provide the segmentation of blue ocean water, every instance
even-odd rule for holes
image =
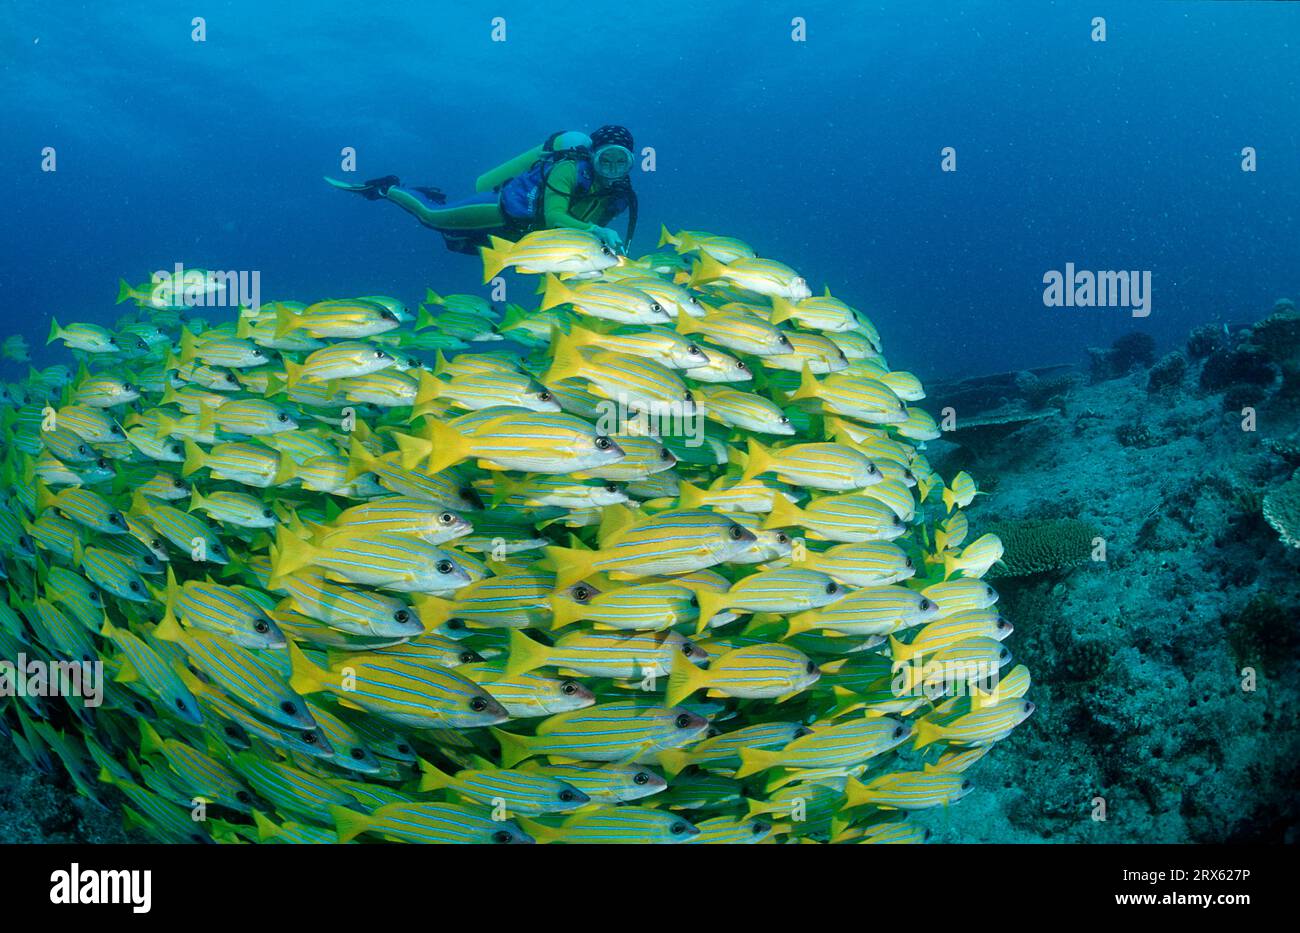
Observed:
[[[560,129],[624,123],[656,154],[656,171],[635,174],[642,207],[634,252],[652,249],[660,223],[739,236],[870,314],[883,334],[891,363],[928,379],[1071,361],[1135,328],[1170,346],[1198,321],[1254,321],[1278,296],[1294,294],[1300,261],[1300,94],[1297,87],[1300,12],[1288,3],[816,3],[605,4],[589,10],[517,0],[282,5],[250,2],[70,4],[12,0],[0,8],[0,172],[6,191],[0,235],[0,301],[5,329],[42,344],[50,319],[114,321],[117,277],[138,281],[177,262],[201,268],[260,271],[263,297],[307,299],[384,292],[415,301],[429,284],[446,293],[479,289],[481,267],[394,208],[330,190],[320,176],[339,173],[343,147],[357,150],[357,179],[386,174],[468,195],[476,175]],[[1045,308],[1042,276],[1070,262],[1081,268],[1150,270],[1153,313],[1137,320],[1124,309]],[[941,172],[942,148],[955,148],[957,171]],[[192,41],[192,16],[205,17],[206,41]],[[1242,172],[1243,148],[1255,148],[1258,171]],[[1092,41],[1094,16],[1106,18],[1106,42]],[[506,42],[492,42],[493,17],[505,18]],[[41,171],[44,148],[55,149],[57,171]],[[791,39],[795,16],[806,24],[806,42]]]

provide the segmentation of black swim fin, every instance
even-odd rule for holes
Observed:
[[[385,197],[389,188],[393,186],[401,186],[400,178],[391,175],[369,180],[359,184],[344,182],[326,176],[325,180],[333,186],[342,190],[358,193],[369,200],[377,200]]]

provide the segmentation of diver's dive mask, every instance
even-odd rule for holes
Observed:
[[[613,180],[621,178],[627,175],[632,167],[633,155],[630,150],[620,145],[610,144],[596,148],[593,154],[593,161],[596,173],[606,180]]]

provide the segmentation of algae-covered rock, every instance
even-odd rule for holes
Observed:
[[[1187,366],[1187,361],[1182,353],[1176,351],[1168,354],[1159,361],[1150,371],[1148,379],[1148,392],[1153,394],[1179,387],[1183,381]]]
[[[992,523],[985,529],[1001,538],[1004,548],[1002,562],[991,569],[988,576],[1022,576],[1069,568],[1088,562],[1091,558],[1094,538],[1099,534],[1098,530],[1085,522],[1073,519],[1033,519]]]
[[[1263,513],[1266,520],[1278,533],[1281,539],[1287,546],[1300,548],[1300,470],[1289,481],[1266,495],[1263,502]]]

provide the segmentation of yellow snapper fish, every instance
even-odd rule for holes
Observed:
[[[1011,631],[984,576],[995,571],[1001,544],[964,511],[977,493],[972,477],[934,470],[922,448],[940,435],[916,376],[890,367],[879,332],[865,315],[739,240],[692,229],[664,235],[675,250],[626,261],[584,231],[553,230],[490,243],[481,254],[489,280],[507,270],[537,277],[500,310],[483,292],[295,300],[193,315],[158,283],[118,291],[137,305],[115,322],[51,327],[59,364],[20,377],[0,390],[2,508],[0,512],[0,653],[103,661],[110,674],[100,708],[73,707],[55,730],[37,697],[11,703],[0,734],[35,768],[67,768],[74,786],[94,797],[94,767],[127,796],[130,822],[159,841],[286,842],[922,842],[907,810],[952,803],[968,790],[964,775],[1031,712],[1029,671],[1010,662]],[[639,417],[666,404],[691,417],[690,428]],[[196,796],[223,806],[218,819],[189,820]],[[210,275],[193,269],[179,284],[202,295]]]
[[[518,272],[538,274],[551,273],[571,275],[592,275],[618,263],[617,255],[593,234],[578,230],[547,229],[530,232],[514,243],[497,237],[490,237],[490,246],[480,248],[484,267],[483,282],[488,283],[508,267]]]

